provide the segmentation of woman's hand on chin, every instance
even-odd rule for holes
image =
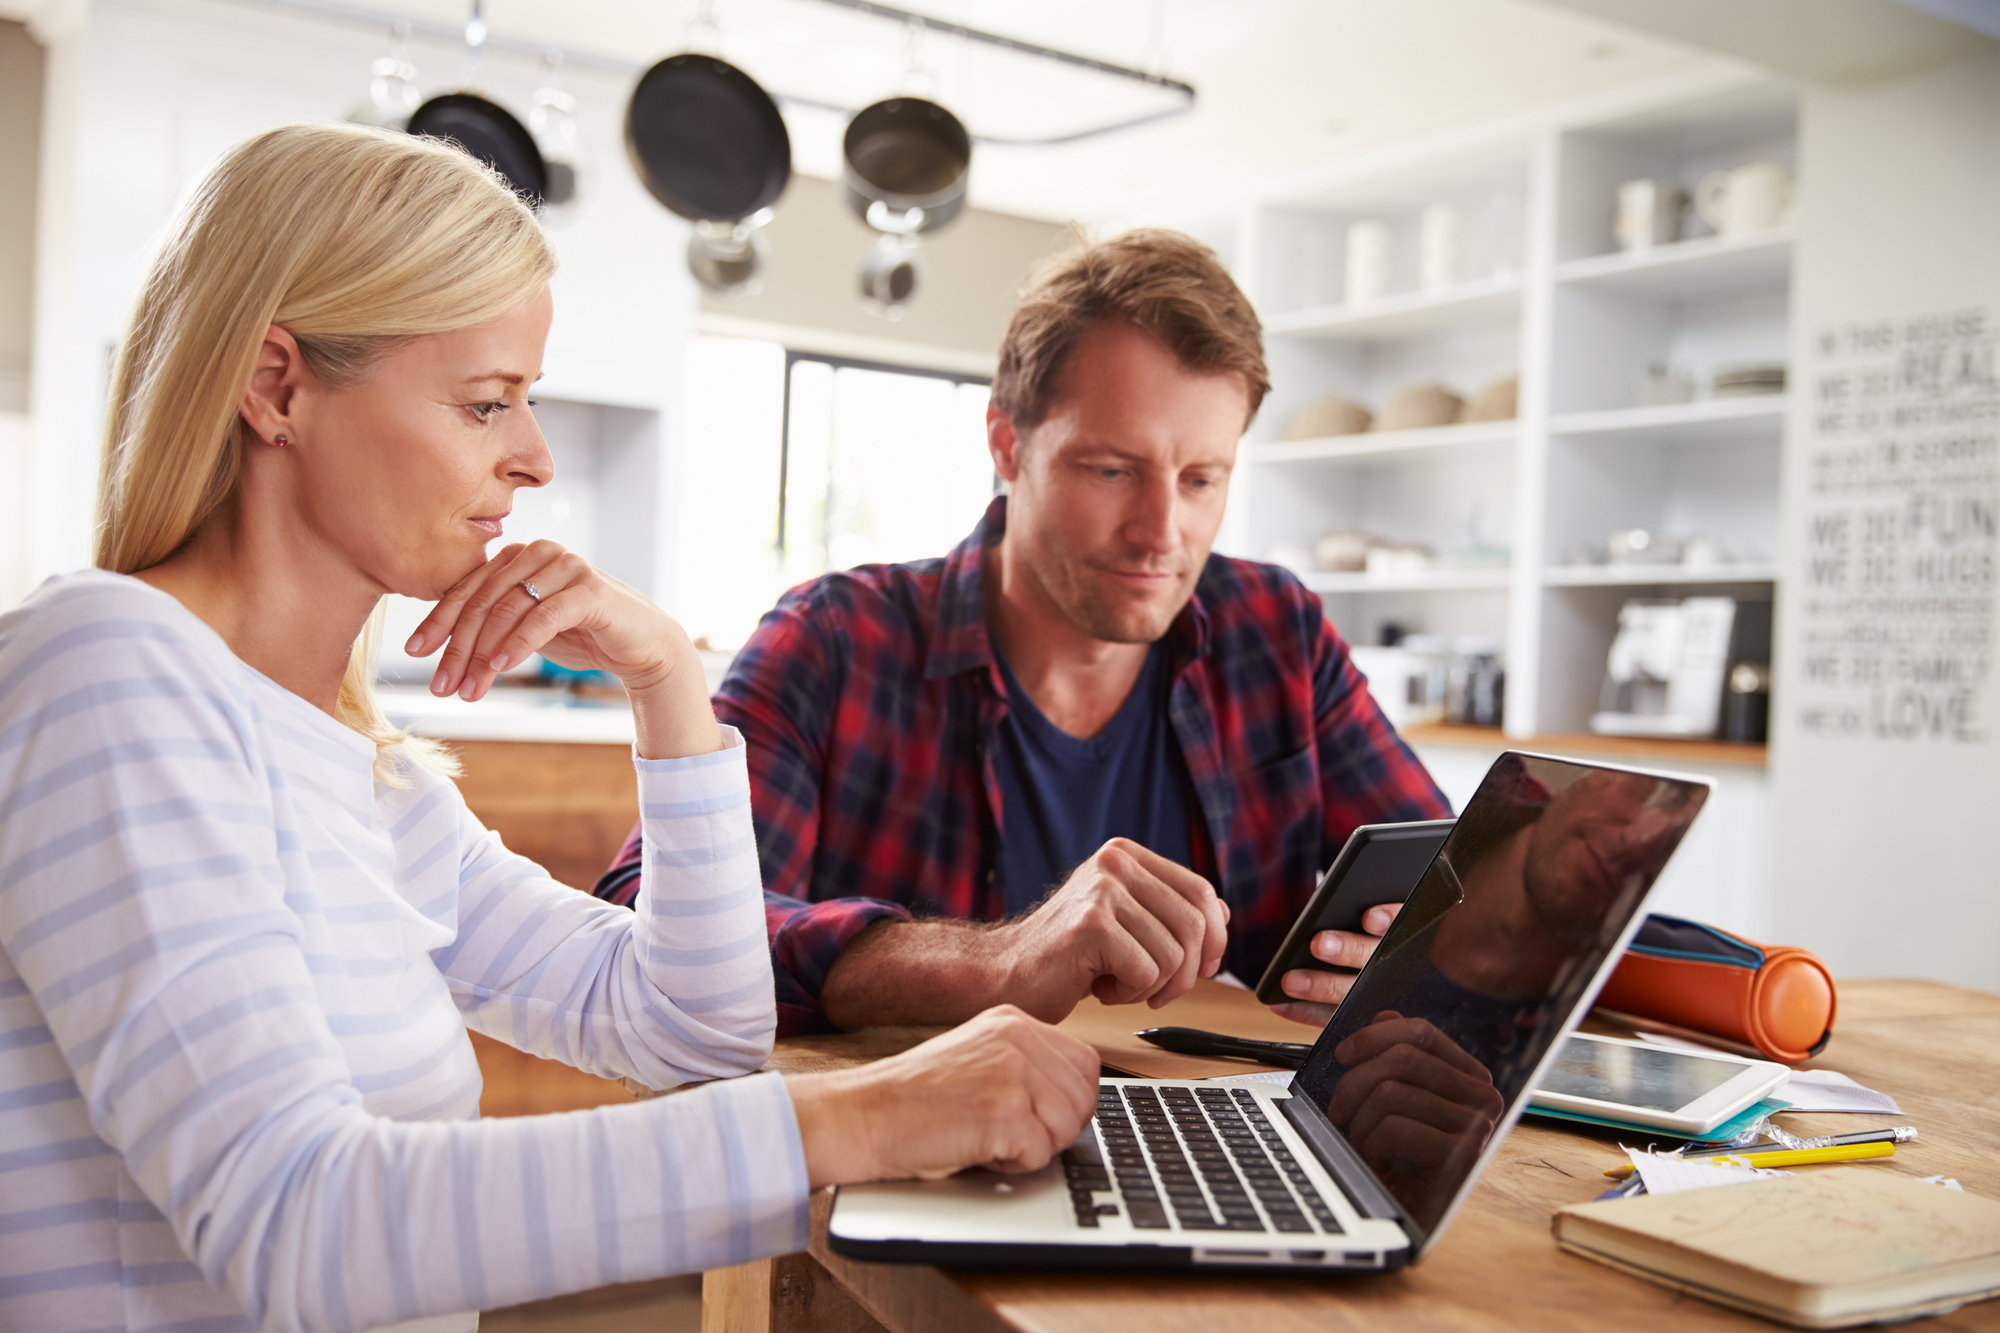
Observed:
[[[507,545],[447,592],[421,623],[405,649],[418,658],[445,647],[431,692],[476,701],[484,696],[500,672],[538,652],[567,668],[606,671],[624,683],[632,702],[640,757],[659,760],[720,749],[722,741],[708,700],[699,656],[682,627],[646,597],[552,541]]]

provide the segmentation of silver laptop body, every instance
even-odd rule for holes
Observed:
[[[1273,1084],[1104,1078],[1097,1114],[1059,1161],[1028,1175],[970,1170],[948,1179],[840,1188],[828,1227],[831,1249],[853,1258],[964,1265],[1383,1271],[1421,1258],[1462,1205],[1638,927],[1653,884],[1709,793],[1704,779],[1508,751],[1496,761],[1288,1089]]]

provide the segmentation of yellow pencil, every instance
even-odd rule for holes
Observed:
[[[1862,1160],[1894,1156],[1895,1145],[1890,1142],[1841,1145],[1810,1149],[1757,1151],[1747,1149],[1739,1153],[1710,1155],[1685,1158],[1689,1162],[1723,1163],[1761,1168],[1777,1168],[1818,1163]],[[1604,1175],[1616,1179],[1625,1179],[1633,1173],[1634,1167],[1627,1165],[1606,1169]]]

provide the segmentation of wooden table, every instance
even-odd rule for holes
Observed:
[[[1325,1333],[1329,1330],[1619,1330],[1772,1329],[1774,1325],[1660,1288],[1558,1250],[1550,1234],[1551,1213],[1562,1205],[1589,1199],[1607,1187],[1601,1169],[1624,1161],[1614,1141],[1527,1122],[1515,1128],[1457,1219],[1425,1260],[1396,1274],[1298,1279],[1279,1275],[1113,1274],[959,1270],[857,1261],[834,1255],[825,1244],[831,1192],[816,1196],[810,1252],[705,1275],[704,1333],[900,1333],[1107,1330],[1155,1333]],[[2000,1199],[2000,996],[1914,980],[1843,982],[1837,1035],[1815,1067],[1834,1068],[1899,1099],[1903,1116],[1789,1115],[1781,1123],[1798,1134],[1848,1132],[1900,1123],[1917,1125],[1924,1137],[1872,1169],[1956,1176],[1968,1191]],[[1246,994],[1208,985],[1162,1012],[1086,1006],[1067,1024],[1095,1041],[1111,1066],[1157,1077],[1200,1076],[1196,1071],[1125,1037],[1134,1028],[1170,1022],[1297,1039],[1302,1030],[1273,1018]],[[820,1068],[888,1054],[928,1034],[920,1029],[879,1031],[782,1042],[772,1064],[786,1069]],[[1909,1325],[1926,1330],[2000,1330],[2000,1300]],[[1205,1072],[1255,1068],[1237,1062],[1194,1062]]]

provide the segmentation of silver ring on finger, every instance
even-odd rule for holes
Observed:
[[[523,581],[518,585],[538,604],[544,596],[533,583],[528,581]]]

